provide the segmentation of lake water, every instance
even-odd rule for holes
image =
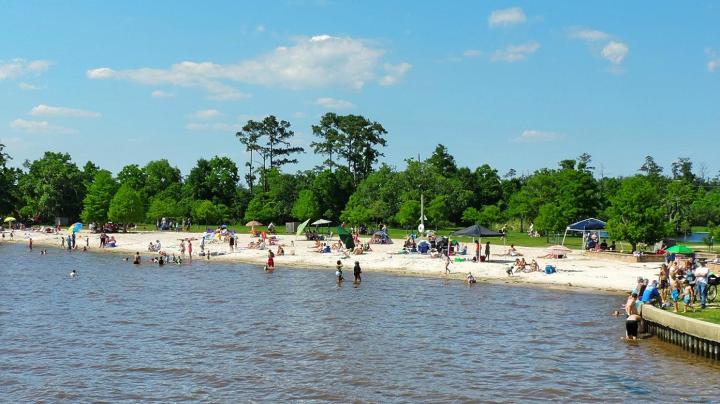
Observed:
[[[190,265],[157,267],[147,263],[138,268],[114,255],[51,250],[49,255],[30,254],[21,246],[0,245],[0,397],[3,402],[46,401],[212,401],[217,402],[303,400],[320,401],[476,401],[565,400],[640,401],[716,400],[720,393],[716,387],[720,366],[652,338],[636,343],[623,343],[624,321],[608,315],[623,302],[623,297],[482,284],[469,287],[460,282],[367,273],[360,288],[347,283],[338,288],[331,271],[277,269],[272,275],[255,266],[196,261]],[[71,279],[66,274],[75,268],[80,276]]]

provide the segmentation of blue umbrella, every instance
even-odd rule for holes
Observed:
[[[71,227],[72,234],[73,233],[77,233],[81,231],[83,227],[83,224],[78,222],[79,223],[74,223]]]

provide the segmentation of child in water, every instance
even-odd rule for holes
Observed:
[[[269,272],[274,270],[274,253],[270,250],[268,250],[268,257],[267,264],[265,267],[265,271],[269,271]]]
[[[343,281],[344,281],[344,279],[342,271],[342,263],[339,259],[336,264],[336,272],[335,274],[337,278],[337,282],[340,283]]]

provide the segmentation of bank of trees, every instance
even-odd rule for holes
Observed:
[[[161,217],[176,218],[191,217],[195,223],[215,224],[256,220],[276,223],[322,217],[336,222],[344,221],[354,225],[384,223],[409,229],[419,224],[421,198],[424,198],[426,222],[431,228],[479,224],[496,228],[506,224],[516,230],[525,231],[530,223],[544,235],[562,232],[568,224],[591,216],[607,220],[613,237],[636,244],[654,242],[662,237],[690,232],[691,226],[706,226],[720,235],[720,179],[696,174],[690,160],[681,158],[673,163],[668,174],[650,155],[640,162],[637,174],[622,178],[598,178],[588,154],[560,161],[553,167],[540,169],[529,175],[518,175],[514,169],[502,174],[483,161],[472,167],[459,166],[447,148],[440,143],[425,160],[409,158],[400,169],[380,162],[388,133],[382,125],[361,116],[327,113],[312,128],[315,140],[310,146],[313,152],[326,158],[321,165],[310,170],[290,173],[283,169],[301,159],[305,150],[296,144],[291,124],[272,115],[260,121],[250,121],[236,134],[241,149],[248,152],[249,161],[241,167],[227,157],[201,158],[185,176],[166,159],[151,161],[144,165],[128,164],[115,175],[91,162],[78,167],[68,154],[47,152],[37,160],[25,163],[22,169],[9,167],[11,157],[0,144],[0,213],[14,215],[25,222],[49,223],[59,216],[91,222],[154,222]]]

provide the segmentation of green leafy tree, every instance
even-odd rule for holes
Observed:
[[[449,152],[446,146],[438,144],[430,158],[428,159],[428,163],[436,170],[444,176],[451,176],[457,172],[458,168],[454,158]]]
[[[546,238],[549,242],[550,235],[559,233],[565,229],[568,223],[566,221],[563,216],[562,208],[553,204],[545,204],[540,207],[538,215],[535,220],[535,225],[536,229],[546,234]]]
[[[318,200],[312,191],[308,189],[300,191],[299,195],[292,208],[292,216],[297,219],[302,221],[313,218],[318,218],[320,214]]]
[[[646,156],[643,164],[639,170],[644,173],[648,176],[655,177],[659,177],[662,173],[663,167],[656,163],[653,157],[648,155]]]
[[[131,188],[127,185],[122,185],[117,191],[110,204],[108,216],[111,222],[123,224],[126,232],[129,224],[141,222],[145,216],[144,204],[139,192]]]
[[[70,218],[71,221],[78,218],[82,209],[82,204],[86,190],[83,181],[82,173],[72,161],[70,155],[66,153],[45,152],[41,159],[25,163],[26,172],[21,177],[19,181],[19,188],[24,206],[21,210],[22,215],[31,218],[37,222],[51,222],[57,216]]]
[[[691,210],[692,204],[695,199],[695,187],[691,184],[681,180],[676,180],[669,183],[664,194],[664,201],[667,211],[667,218],[670,225],[676,235],[687,234],[691,232]]]
[[[373,166],[383,154],[378,148],[387,144],[384,135],[388,133],[379,123],[373,122],[362,116],[356,115],[338,115],[334,113],[327,113],[321,119],[318,125],[313,125],[313,134],[321,140],[310,144],[316,154],[328,156],[326,163],[331,167],[337,166],[336,159],[345,159],[345,164],[352,176],[353,184],[357,185],[372,172]]]
[[[480,215],[480,211],[479,211],[474,207],[467,207],[463,212],[462,217],[462,221],[466,224],[471,225],[480,223],[479,217]]]
[[[130,164],[123,167],[117,176],[118,181],[120,186],[127,185],[132,188],[137,190],[141,190],[145,188],[146,180],[146,175],[145,171],[136,164]]]
[[[215,225],[227,220],[229,215],[229,209],[223,204],[215,204],[211,201],[207,200],[200,200],[194,202],[192,209],[192,215],[196,223],[210,224]]]
[[[496,224],[503,222],[504,218],[501,210],[498,206],[494,205],[487,205],[480,211],[477,217],[477,223],[487,227],[491,227]]]
[[[385,222],[393,220],[396,212],[398,211],[400,204],[400,194],[398,191],[400,187],[399,177],[396,171],[384,164],[376,171],[371,174],[358,185],[356,191],[351,195],[341,216],[341,220],[349,222],[352,224],[372,224],[368,221],[359,221],[361,218],[367,220],[375,220],[379,222]]]
[[[96,174],[101,170],[98,166],[89,160],[83,167],[82,172],[83,179],[83,183],[85,186],[86,190],[88,190],[95,179]]]
[[[608,219],[607,228],[612,237],[629,242],[634,252],[637,248],[638,243],[651,244],[660,240],[669,231],[666,220],[666,210],[661,197],[652,181],[643,176],[635,176],[623,179],[618,191],[611,200],[611,205],[608,209]]]
[[[18,187],[18,179],[21,173],[19,169],[8,167],[7,164],[11,158],[8,154],[3,151],[5,147],[3,144],[0,144],[0,215],[11,213],[17,206],[19,202]]]
[[[436,229],[450,225],[449,218],[448,195],[438,195],[430,202],[426,210],[427,212],[427,216],[431,223],[435,225]]]
[[[696,225],[707,225],[710,223],[720,223],[720,189],[714,189],[710,191],[700,193],[692,202],[690,206],[690,212],[691,222]]]
[[[421,210],[420,202],[416,200],[408,200],[403,202],[395,216],[396,222],[400,224],[404,228],[411,228],[418,223],[420,218]]]
[[[294,135],[289,122],[282,120],[279,121],[275,116],[271,115],[260,121],[249,120],[240,132],[236,132],[236,137],[246,147],[246,151],[251,152],[250,166],[250,177],[246,177],[252,189],[253,169],[252,155],[257,153],[262,161],[262,165],[263,191],[268,192],[267,174],[267,170],[279,169],[285,165],[290,164],[295,164],[299,160],[289,157],[295,154],[304,152],[304,148],[297,146],[293,146],[290,141]]]
[[[146,213],[146,217],[149,222],[154,223],[159,219],[164,218],[177,218],[186,216],[185,208],[181,207],[179,202],[174,199],[170,198],[155,197],[150,204]]]
[[[200,159],[191,171],[186,180],[186,184],[189,189],[191,197],[198,200],[206,199],[217,203],[221,203],[227,205],[232,205],[236,196],[239,179],[238,169],[235,163],[227,157],[220,157],[216,156],[209,160]]]
[[[167,159],[162,159],[148,162],[143,169],[145,176],[145,184],[142,190],[142,196],[148,200],[154,196],[164,191],[172,186],[181,186],[181,174],[179,168],[171,166]]]
[[[119,186],[108,170],[99,170],[95,175],[94,179],[90,185],[83,202],[83,209],[81,215],[82,220],[86,223],[105,223],[108,219],[108,212],[111,200],[117,191]]]

